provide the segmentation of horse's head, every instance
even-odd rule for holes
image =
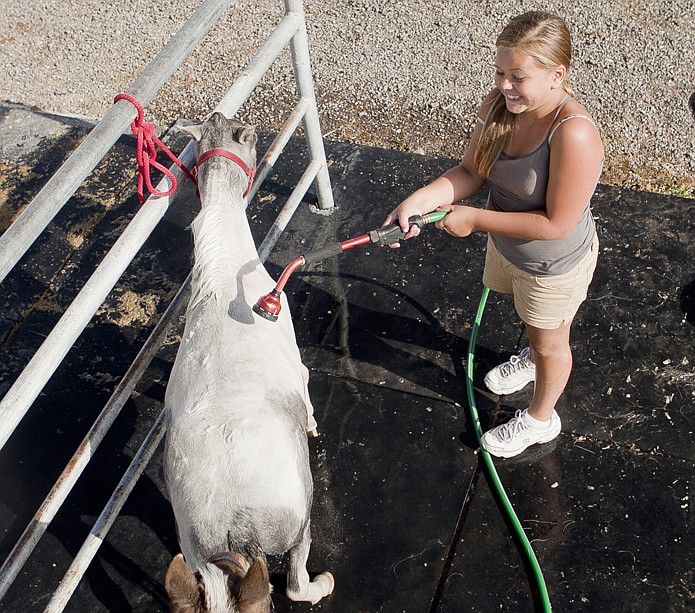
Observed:
[[[168,568],[165,579],[165,588],[169,597],[171,613],[268,613],[270,609],[270,595],[271,589],[267,567],[262,558],[256,558],[250,566],[240,555],[228,552],[211,557],[204,569],[195,573],[186,563],[182,554],[175,555]]]
[[[181,129],[193,137],[197,142],[198,164],[197,162],[199,184],[202,175],[213,170],[235,165],[247,175],[249,189],[255,172],[257,135],[255,127],[244,124],[234,119],[228,119],[219,112],[215,112],[205,123],[183,126]]]

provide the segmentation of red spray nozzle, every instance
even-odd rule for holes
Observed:
[[[356,246],[371,243],[388,244],[406,236],[398,224],[392,224],[372,231],[367,234],[338,243],[334,243],[299,257],[290,263],[283,271],[275,287],[269,294],[262,296],[252,308],[255,313],[270,321],[277,321],[281,308],[280,295],[291,274],[306,263],[316,262],[341,253]],[[435,222],[443,218],[448,213],[445,211],[436,211],[422,216],[416,215],[409,218],[409,224],[421,227],[426,224]]]
[[[294,260],[285,268],[278,281],[275,287],[269,294],[262,296],[252,308],[253,311],[264,318],[274,322],[277,321],[281,308],[280,295],[287,281],[292,273],[306,262],[304,256],[300,256]]]
[[[275,288],[269,294],[262,296],[252,308],[254,312],[264,318],[274,322],[277,321],[281,309],[280,294]]]
[[[370,235],[366,234],[359,237],[347,240],[341,243],[334,243],[327,246],[311,252],[297,258],[286,267],[280,277],[274,289],[268,294],[260,298],[252,308],[255,313],[270,321],[277,321],[281,309],[280,296],[283,289],[289,278],[294,271],[306,263],[317,262],[359,245],[371,242]]]

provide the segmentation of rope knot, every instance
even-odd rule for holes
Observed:
[[[175,163],[195,185],[196,181],[193,175],[156,135],[154,124],[144,121],[144,113],[142,105],[134,98],[127,94],[122,93],[115,96],[114,103],[123,100],[130,102],[137,109],[137,116],[131,123],[131,130],[137,139],[136,150],[136,156],[138,171],[138,197],[141,204],[145,202],[144,190],[145,186],[149,192],[158,197],[170,196],[177,188],[177,179],[171,171],[156,160],[158,147]],[[150,167],[157,169],[169,179],[171,186],[168,191],[159,191],[152,185]]]

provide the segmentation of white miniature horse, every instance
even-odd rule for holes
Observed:
[[[259,612],[270,611],[270,583],[264,556],[289,553],[288,598],[315,603],[332,592],[334,583],[329,572],[310,581],[306,566],[310,548],[310,516],[313,488],[306,432],[316,428],[308,392],[308,372],[301,361],[286,300],[275,323],[253,314],[251,306],[275,284],[259,260],[244,208],[256,155],[256,130],[215,112],[205,124],[185,128],[198,141],[198,184],[202,208],[193,225],[196,252],[185,328],[166,393],[167,427],[164,469],[182,553],[172,560],[164,580],[173,612]]]

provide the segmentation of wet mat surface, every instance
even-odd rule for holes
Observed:
[[[337,580],[334,595],[315,606],[290,603],[283,594],[285,559],[272,559],[275,611],[534,611],[537,604],[531,576],[479,463],[465,392],[464,361],[480,294],[485,238],[452,239],[430,227],[396,251],[370,244],[297,271],[286,287],[302,356],[311,373],[310,387],[321,437],[309,441],[315,487],[309,572],[331,571]],[[695,528],[692,511],[695,458],[692,412],[695,404],[695,248],[692,201],[600,186],[593,203],[602,245],[596,276],[573,327],[574,371],[558,407],[564,429],[557,442],[533,449],[512,461],[496,461],[500,478],[539,559],[555,611],[691,611],[695,605]],[[191,254],[190,224],[198,205],[186,187],[0,454],[0,555],[5,559],[188,272]],[[133,141],[124,137],[108,163],[75,196],[3,284],[0,393],[5,393],[136,209]],[[161,409],[179,329],[173,331],[84,474],[0,604],[0,612],[42,611]],[[339,143],[326,143],[337,209],[330,216],[314,214],[309,193],[266,264],[273,278],[298,254],[378,228],[388,212],[405,196],[455,162]],[[163,571],[178,549],[157,451],[65,611],[166,611]],[[3,220],[26,204],[88,129],[90,125],[9,105],[0,112]],[[522,330],[509,300],[491,293],[478,338],[474,382],[483,429],[528,405],[531,389],[499,399],[483,390],[483,373],[515,351]],[[301,141],[293,141],[249,208],[252,229],[259,243],[302,172],[306,157]],[[169,136],[175,150],[186,142],[175,134]]]

